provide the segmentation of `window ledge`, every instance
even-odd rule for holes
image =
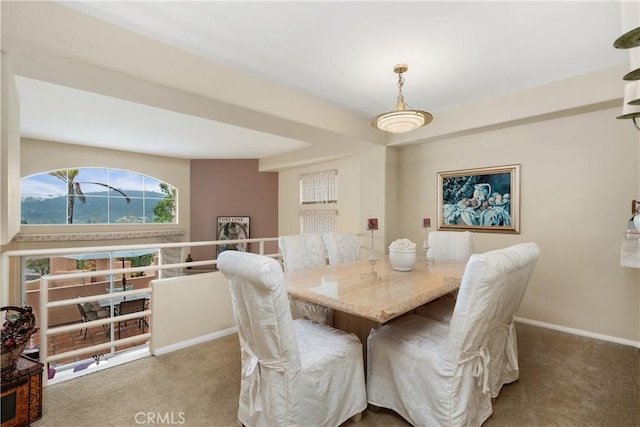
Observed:
[[[135,231],[105,232],[66,233],[56,234],[17,234],[13,240],[17,242],[38,242],[61,241],[83,241],[106,240],[116,240],[142,238],[172,236],[180,236],[185,234],[185,229],[172,229],[170,230],[157,230]]]

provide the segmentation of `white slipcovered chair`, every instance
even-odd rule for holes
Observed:
[[[472,239],[472,233],[468,231],[461,232],[455,231],[434,231],[429,233],[427,243],[428,248],[427,257],[434,260],[444,259],[463,260],[468,260],[471,255],[473,250]]]
[[[244,426],[338,426],[351,417],[357,420],[367,406],[361,343],[356,337],[328,326],[303,319],[292,320],[281,267],[274,259],[256,254],[234,251],[224,251],[218,258],[218,268],[229,280],[232,303],[241,349],[241,388],[239,400],[238,419]]]
[[[415,314],[430,318],[440,322],[449,323],[453,314],[456,301],[455,296],[451,294],[445,296],[421,306],[415,310]]]
[[[324,245],[321,234],[305,234],[282,236],[278,237],[278,245],[283,258],[284,270],[288,272],[297,270],[313,268],[326,265],[326,257]]]
[[[490,336],[489,347],[491,359],[490,364],[490,389],[492,398],[497,397],[503,385],[516,381],[519,377],[517,338],[514,321],[515,315],[522,302],[532,274],[540,254],[540,249],[536,244],[531,242],[517,245],[511,247],[511,253],[514,258],[514,262],[520,263],[520,268],[510,277],[506,288],[500,298],[497,314],[490,326]]]
[[[524,297],[531,275],[539,257],[540,249],[535,243],[530,242],[511,246],[511,253],[524,252],[530,252],[530,258],[519,257],[521,263],[524,258],[528,264],[523,266],[511,278],[500,299],[498,312],[490,328],[490,354],[491,358],[490,383],[491,398],[496,398],[504,384],[516,381],[519,377],[517,338],[514,321],[515,315]],[[455,300],[450,298],[441,298],[416,310],[416,314],[434,319],[441,322],[449,323],[453,314]]]
[[[428,248],[427,254],[427,258],[435,261],[445,259],[464,260],[468,260],[471,255],[473,250],[472,239],[472,233],[468,231],[461,232],[453,231],[435,231],[429,233],[427,244]],[[441,321],[449,322],[452,314],[455,303],[455,298],[456,292],[450,294],[429,303],[417,309],[415,313]]]
[[[284,271],[288,272],[318,267],[326,265],[325,247],[322,238],[321,234],[298,234],[300,235],[279,236],[278,241],[279,249],[282,255],[284,267]],[[334,313],[333,309],[304,301],[293,299],[291,301],[291,310],[294,318],[304,318],[329,325],[334,325]]]
[[[367,394],[369,404],[392,409],[416,426],[456,426],[481,425],[492,413],[491,398],[489,390],[490,360],[490,328],[497,314],[501,295],[514,278],[526,275],[525,269],[537,258],[537,253],[527,247],[517,248],[512,247],[471,256],[464,273],[455,308],[450,324],[444,323],[418,315],[410,315],[371,331],[368,340]]]
[[[359,260],[362,259],[362,251],[360,241],[356,235],[352,233],[327,233],[322,235],[322,238],[328,254],[329,264],[335,264]]]

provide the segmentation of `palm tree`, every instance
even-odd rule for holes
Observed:
[[[153,220],[157,223],[165,223],[172,222],[175,217],[175,189],[170,188],[168,184],[164,183],[159,184],[161,190],[165,195],[164,199],[163,199],[153,208],[154,214]]]
[[[69,169],[67,170],[61,170],[50,172],[49,174],[65,182],[67,186],[67,224],[73,224],[74,204],[77,197],[82,203],[86,203],[86,199],[82,190],[80,184],[93,184],[105,187],[121,194],[129,204],[131,200],[126,194],[120,190],[107,184],[96,182],[76,182],[75,180],[79,173],[79,169]]]

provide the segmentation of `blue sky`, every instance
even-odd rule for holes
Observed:
[[[80,172],[74,181],[80,182],[84,193],[88,193],[100,191],[104,191],[105,187],[88,184],[85,182],[98,182],[107,184],[126,192],[130,190],[161,192],[159,185],[162,181],[133,172],[122,170],[98,168],[79,168]],[[21,178],[21,194],[26,195],[36,195],[40,197],[53,197],[67,194],[66,185],[62,180],[52,176],[46,172]]]

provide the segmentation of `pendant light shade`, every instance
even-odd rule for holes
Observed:
[[[404,83],[403,73],[408,70],[407,64],[398,64],[394,66],[394,72],[398,74],[399,78],[398,83],[399,92],[396,103],[392,110],[374,117],[374,125],[379,129],[387,132],[398,133],[404,133],[418,128],[428,124],[433,120],[433,116],[429,113],[424,111],[411,109],[411,107],[407,108],[403,95],[402,90]]]
[[[634,48],[640,46],[640,27],[633,29],[629,31],[617,38],[614,42],[614,48],[625,49]]]
[[[635,82],[625,84],[625,92],[624,103],[629,105],[636,106],[640,106],[640,81],[633,81]]]
[[[625,85],[625,94],[623,104],[623,108],[622,115],[615,118],[620,119],[631,119],[635,127],[640,131],[640,127],[637,122],[638,118],[640,118],[640,106],[638,103],[640,95],[640,86],[639,82],[633,82]]]
[[[625,91],[622,115],[615,118],[619,119],[631,119],[636,129],[640,130],[640,126],[638,122],[640,118],[640,68],[631,71],[624,76],[622,80],[634,82],[625,85]],[[614,48],[625,49],[636,48],[640,46],[640,26],[627,32],[614,41]]]

